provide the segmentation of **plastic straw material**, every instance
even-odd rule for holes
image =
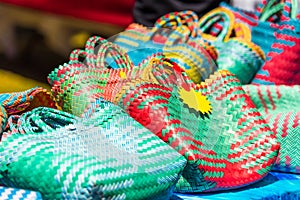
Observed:
[[[1,143],[1,183],[7,186],[36,190],[42,194],[43,199],[167,199],[172,195],[172,191],[186,163],[184,158],[160,139],[129,116],[117,106],[98,98],[89,107],[81,119],[67,113],[49,108],[37,108],[20,116],[15,123],[18,124],[17,131],[12,130],[4,133]]]
[[[260,112],[261,112],[269,124],[272,130],[275,134],[281,146],[277,160],[273,170],[285,172],[300,173],[300,151],[299,147],[300,133],[300,100],[300,85],[290,86],[282,85],[278,86],[272,85],[269,86],[265,85],[255,86],[257,85],[248,85],[244,87],[244,88],[251,98]]]
[[[162,54],[153,55],[146,59],[136,67],[128,69],[119,63],[116,68],[108,69],[108,63],[100,65],[93,65],[93,60],[82,62],[73,57],[76,53],[72,55],[72,63],[61,66],[53,71],[48,77],[54,94],[59,100],[61,106],[69,112],[81,115],[98,96],[110,101],[121,107],[133,118],[176,150],[189,161],[176,187],[176,192],[195,192],[225,190],[244,186],[260,180],[269,172],[277,156],[279,145],[267,124],[243,90],[238,80],[232,74],[225,70],[216,72],[202,83],[198,85],[191,80],[177,62],[173,61]],[[86,50],[80,54],[92,59],[96,55],[91,55]],[[103,59],[98,56],[107,54],[97,54],[95,60]],[[125,58],[127,54],[118,56]]]
[[[41,194],[37,192],[20,189],[14,188],[9,188],[0,186],[0,199],[5,200],[42,200]]]

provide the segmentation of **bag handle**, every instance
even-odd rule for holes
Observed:
[[[107,58],[109,58],[109,61],[113,63],[114,61],[119,69],[120,68],[131,69],[133,66],[133,64],[129,57],[127,53],[122,50],[119,46],[113,43],[101,38],[99,48],[97,51],[96,60],[96,65],[98,68],[102,68],[106,66]],[[111,55],[111,57],[107,57],[107,55]]]
[[[170,45],[178,43],[186,42],[191,38],[195,38],[199,36],[198,23],[199,18],[195,12],[189,10],[185,10],[187,11],[173,12],[169,13],[161,17],[156,21],[152,30],[151,29],[150,38],[148,38],[154,42],[157,42],[153,39],[158,35],[159,35],[159,43],[162,45],[166,45],[164,44]]]
[[[287,21],[291,19],[295,19],[297,18],[298,6],[298,1],[296,0],[281,0],[279,3],[278,0],[263,0],[263,3],[262,1],[263,7],[260,16],[260,21],[266,21],[272,16],[280,12],[281,11],[282,12],[281,14],[280,21]]]
[[[234,16],[232,12],[224,8],[220,7],[219,7],[215,9],[214,9],[206,14],[202,17],[201,17],[199,21],[198,26],[204,35],[205,35],[205,31],[206,31],[214,24],[223,18],[224,24],[222,31],[218,34],[218,36],[214,38],[215,40],[220,41],[225,41],[229,40],[230,37],[233,30],[234,24]]]
[[[185,10],[187,11],[173,12],[169,13],[165,15],[164,15],[157,20],[154,25],[154,29],[167,28],[176,29],[181,26],[183,26],[187,27],[190,31],[190,36],[193,37],[197,37],[198,35],[198,29],[197,24],[199,19],[197,14],[193,11],[189,10]]]
[[[73,50],[70,55],[69,58],[70,59],[69,64],[76,63],[84,63],[89,67],[95,68],[98,67],[103,68],[105,65],[106,60],[105,59],[108,54],[112,55],[111,56],[111,60],[110,61],[114,62],[117,64],[118,68],[125,68],[129,69],[134,66],[133,65],[133,64],[126,53],[117,45],[99,36],[91,36],[87,41],[85,45],[85,50],[77,49]]]

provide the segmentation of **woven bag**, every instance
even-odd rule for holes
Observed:
[[[273,170],[285,172],[300,173],[300,152],[299,150],[300,146],[299,142],[300,138],[300,101],[299,103],[300,95],[300,85],[290,86],[282,85],[278,86],[272,85],[263,85],[259,86],[253,85],[248,85],[243,87],[251,98],[258,109],[263,115],[269,124],[272,130],[275,134],[281,146],[277,160]]]
[[[214,63],[217,57],[216,50],[208,43],[202,40],[199,30],[198,25],[198,19],[197,15],[193,12],[189,11],[182,11],[182,14],[169,13],[163,16],[157,20],[154,26],[159,29],[164,28],[168,28],[174,31],[166,38],[162,53],[168,58],[177,63],[184,70],[194,83],[199,83],[204,80],[217,69]]]
[[[261,46],[266,54],[266,61],[256,75],[251,83],[254,84],[281,85],[279,84],[289,85],[300,84],[299,62],[300,60],[300,24],[298,19],[296,19],[297,9],[297,0],[286,0],[284,6],[277,4],[276,6],[282,9],[273,9],[277,12],[272,12],[271,7],[269,12],[272,14],[281,11],[280,19],[277,23],[263,21],[268,17],[261,17],[258,26],[252,27],[253,42]]]
[[[144,59],[153,54],[156,53],[162,52],[162,49],[165,44],[176,43],[184,43],[190,39],[197,36],[196,30],[198,18],[197,14],[192,11],[186,10],[188,11],[172,12],[158,18],[156,23],[155,23],[154,27],[145,27],[141,25],[133,23],[128,26],[126,30],[113,37],[107,40],[112,41],[126,51],[134,64],[137,65]]]
[[[166,53],[171,58],[177,60],[181,58],[180,63],[185,63],[180,66],[187,70],[188,75],[192,77],[192,80],[198,83],[206,78],[207,76],[215,71],[215,65],[205,62],[206,61],[203,57],[211,56],[213,60],[216,60],[217,55],[215,49],[210,45],[202,40],[199,36],[199,29],[197,28],[198,16],[193,11],[185,10],[187,11],[173,12],[169,13],[159,18],[156,22],[153,28],[147,28],[136,24],[132,24],[123,32],[113,38],[113,42],[118,45],[127,52],[127,53],[134,65],[138,65],[144,59],[153,54],[160,53]],[[170,54],[174,52],[174,55]]]
[[[178,85],[178,89],[174,86],[173,90],[161,85],[143,83],[135,84],[125,87],[126,93],[124,93],[119,101],[119,105],[124,109],[135,119],[154,133],[187,158],[188,164],[184,171],[182,176],[178,183],[175,191],[180,192],[194,192],[213,191],[236,188],[249,184],[258,180],[267,174],[276,159],[279,146],[266,123],[259,114],[250,100],[245,94],[238,98],[243,92],[238,82],[233,76],[224,72],[223,74],[219,72],[209,79],[202,86],[200,93],[184,84],[181,89]],[[258,163],[259,157],[265,160],[262,168],[258,167]],[[243,142],[239,139],[233,140],[229,138],[235,138],[235,134],[245,138]],[[226,95],[230,91],[235,91],[236,95]],[[259,143],[268,138],[265,146]],[[249,157],[257,157],[258,160],[249,160]],[[211,102],[212,112],[208,103],[208,102]],[[231,86],[224,87],[228,82]],[[239,163],[248,167],[243,168]],[[240,128],[238,120],[242,123]],[[235,81],[239,86],[234,86]],[[224,117],[225,112],[229,117]],[[249,174],[249,169],[254,170]],[[231,152],[230,148],[236,148]],[[252,142],[257,143],[249,146]],[[167,79],[163,85],[166,85]],[[245,110],[248,110],[245,115]]]
[[[219,69],[224,69],[228,70],[234,74],[238,77],[242,84],[246,84],[250,82],[263,63],[264,61],[264,55],[260,48],[251,42],[251,37],[250,30],[245,26],[240,23],[236,23],[235,20],[234,15],[231,11],[221,7],[219,7],[209,12],[202,17],[199,21],[199,26],[201,31],[203,32],[202,37],[207,40],[211,42],[216,48],[218,53],[217,64]],[[216,23],[223,22],[223,28],[221,32],[216,36],[210,33],[210,30]]]
[[[266,123],[256,110],[249,98],[243,91],[239,82],[233,75],[225,71],[217,72],[202,84],[198,86],[190,80],[182,68],[175,62],[167,58],[161,53],[145,59],[138,67],[133,67],[129,70],[122,68],[109,69],[104,65],[96,67],[81,67],[87,71],[76,70],[75,75],[67,74],[70,70],[64,70],[64,66],[51,73],[49,82],[53,83],[60,80],[54,77],[63,77],[57,86],[57,90],[63,104],[70,105],[70,113],[79,106],[81,110],[86,110],[84,103],[98,95],[122,107],[128,114],[179,152],[188,160],[188,164],[185,168],[182,176],[176,187],[176,191],[185,192],[194,192],[224,190],[243,186],[259,180],[266,175],[276,158],[279,146]],[[101,90],[90,92],[89,88],[96,88],[100,86]],[[72,93],[83,97],[79,98],[67,94]],[[237,139],[239,134],[245,140]],[[75,88],[87,88],[79,91]],[[79,62],[71,65],[77,64],[84,66]],[[231,153],[230,146],[234,147]],[[214,102],[213,108],[210,101]],[[97,80],[101,80],[97,86]],[[254,157],[258,159],[248,159]],[[74,104],[71,102],[79,102]],[[220,170],[219,166],[223,166]]]
[[[55,108],[57,108],[57,106],[53,98],[52,97],[50,92],[49,92],[45,89],[40,87],[36,87],[22,92],[8,93],[4,93],[0,94],[0,101],[2,105],[5,109],[8,115],[24,112],[32,109],[36,107],[43,106]]]
[[[126,53],[117,48],[107,48],[110,47],[116,47],[118,46],[107,41],[102,43],[100,42],[104,40],[100,37],[93,37],[88,40],[86,48],[84,51],[78,50],[73,51],[70,56],[70,62],[60,66],[49,74],[48,79],[49,82],[52,86],[52,91],[58,103],[64,110],[77,116],[81,116],[86,108],[95,98],[102,97],[110,101],[112,101],[111,97],[116,93],[122,85],[130,81],[137,79],[149,80],[154,81],[150,77],[146,77],[147,69],[141,65],[134,67]],[[106,59],[102,59],[103,57],[107,57],[108,54],[112,54],[110,63],[105,62]],[[112,65],[115,67],[110,69],[107,68]],[[98,45],[99,51],[95,50]],[[96,39],[91,42],[93,38]],[[81,58],[84,58],[82,62]]]
[[[153,134],[131,118],[118,107],[101,99],[96,99],[89,107],[82,120],[64,112],[42,107],[35,109],[19,117],[16,123],[18,132],[12,130],[4,134],[0,145],[1,151],[1,183],[7,186],[36,190],[40,192],[44,199],[168,199],[172,195],[172,191],[186,163],[185,159],[179,154]]]
[[[41,194],[37,192],[26,190],[14,188],[9,188],[0,186],[0,199],[3,200],[42,200]]]

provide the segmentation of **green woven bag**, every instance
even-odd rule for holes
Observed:
[[[279,145],[267,124],[243,90],[237,78],[227,71],[219,71],[199,85],[195,84],[178,64],[162,54],[156,54],[146,59],[136,67],[126,68],[119,64],[120,67],[110,69],[108,63],[100,65],[90,64],[92,61],[85,62],[75,59],[70,63],[55,69],[49,76],[49,81],[53,87],[54,96],[58,96],[62,107],[69,109],[68,112],[79,114],[88,108],[86,104],[99,96],[120,106],[132,117],[184,156],[189,161],[176,187],[176,192],[192,192],[215,191],[241,187],[257,181],[264,177],[270,170],[277,157]],[[92,51],[87,53],[86,49],[81,55],[99,60],[104,54],[96,54]],[[125,59],[116,59],[116,62],[125,62]],[[127,55],[119,55],[118,58],[125,58]],[[102,49],[101,45],[97,48]]]
[[[172,191],[186,163],[184,158],[165,143],[126,114],[118,107],[101,99],[96,99],[94,103],[90,105],[82,120],[70,114],[48,108],[40,107],[22,115],[11,121],[10,127],[13,127],[10,132],[5,132],[0,145],[1,153],[0,182],[6,186],[28,189],[40,192],[45,199],[168,199],[172,195]]]
[[[200,18],[199,23],[199,29],[203,32],[202,35],[203,39],[211,42],[213,46],[217,49],[218,54],[217,63],[219,69],[225,69],[236,75],[242,84],[250,83],[252,79],[256,73],[262,65],[265,59],[264,53],[262,51],[258,46],[251,42],[251,36],[249,28],[235,22],[235,17],[233,13],[229,10],[225,8],[219,7],[212,10]],[[216,35],[210,32],[216,24],[220,25],[218,24],[222,23],[222,30]],[[242,28],[248,34],[241,34],[235,30],[238,30]],[[237,26],[240,28],[235,28]]]

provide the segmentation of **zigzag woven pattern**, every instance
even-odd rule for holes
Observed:
[[[3,200],[42,200],[42,198],[40,194],[36,192],[20,189],[12,188],[8,188],[0,186],[0,199]]]
[[[121,107],[136,120],[154,133],[184,156],[189,161],[176,187],[176,191],[183,192],[193,192],[212,191],[228,189],[244,186],[259,180],[267,174],[276,159],[279,146],[274,136],[270,130],[266,122],[260,115],[249,98],[244,92],[238,80],[233,75],[226,71],[217,72],[201,85],[194,84],[188,77],[183,69],[162,54],[158,54],[143,61],[139,66],[128,69],[121,67],[107,70],[105,65],[94,66],[92,60],[85,64],[79,61],[67,64],[53,71],[49,76],[49,81],[53,86],[52,90],[59,100],[63,108],[67,108],[73,114],[75,110],[80,109],[75,115],[79,115],[88,108],[89,102],[93,102],[98,96],[115,103]],[[94,60],[98,60],[97,55]]]
[[[270,125],[272,130],[276,135],[280,144],[280,149],[278,157],[275,165],[272,170],[285,172],[300,173],[300,149],[299,145],[300,137],[300,110],[297,112],[291,112],[275,114],[266,115],[266,119]]]
[[[177,181],[185,165],[186,161],[183,157],[138,123],[116,106],[101,99],[96,99],[94,104],[91,104],[83,119],[79,119],[66,113],[48,108],[37,108],[19,118],[17,123],[20,130],[26,130],[24,134],[19,133],[5,132],[1,144],[1,165],[0,169],[1,177],[0,182],[7,186],[16,187],[38,191],[42,194],[44,199],[84,199],[88,198],[97,199],[168,199],[172,193],[172,189]],[[70,116],[64,118],[67,124],[75,118],[78,122],[63,127],[59,127],[63,122],[62,116]]]
[[[274,136],[266,123],[258,112],[250,99],[242,89],[238,80],[231,74],[225,71],[220,71],[200,85],[198,90],[211,102],[212,112],[208,119],[201,120],[201,126],[207,126],[199,137],[201,142],[205,144],[202,150],[194,156],[199,158],[199,168],[203,173],[203,177],[207,182],[209,187],[221,189],[227,189],[249,184],[258,180],[266,175],[275,161],[279,146]],[[183,191],[187,187],[193,187],[197,183],[185,184],[190,181],[179,180],[179,185],[182,184]],[[260,163],[262,167],[258,167],[257,163]],[[248,170],[253,171],[250,175]],[[270,153],[266,157],[266,152]],[[215,189],[207,189],[208,191]],[[207,141],[210,137],[210,141]]]
[[[264,115],[272,130],[278,139],[281,146],[277,160],[273,170],[287,172],[300,173],[300,151],[299,147],[300,131],[300,101],[299,103],[300,95],[300,85],[288,86],[283,85],[279,86],[271,85],[270,86],[264,85],[257,86],[253,85],[248,85],[244,87],[244,88],[251,98],[257,107],[260,112]]]
[[[276,40],[272,45],[270,51],[267,55],[267,60],[255,76],[253,80],[252,79],[252,84],[281,85],[279,84],[290,85],[295,85],[300,84],[300,75],[299,71],[300,69],[299,65],[300,59],[300,35],[295,32],[296,31],[284,29],[275,33]]]
[[[221,190],[238,187],[257,181],[267,174],[276,159],[279,146],[274,136],[270,130],[266,122],[260,115],[249,98],[243,91],[239,82],[232,74],[225,72],[218,72],[198,88],[201,93],[198,93],[192,89],[188,89],[183,85],[184,89],[172,89],[154,84],[132,84],[131,87],[126,87],[126,92],[118,104],[123,108],[134,118],[187,158],[188,164],[184,171],[182,176],[177,185],[175,191],[180,192],[193,192]],[[190,98],[201,98],[202,94],[210,101],[213,109],[210,114],[209,107],[205,107],[205,100],[198,99],[198,108],[193,106],[187,99],[185,95],[190,94]],[[257,166],[257,161],[261,164]]]

